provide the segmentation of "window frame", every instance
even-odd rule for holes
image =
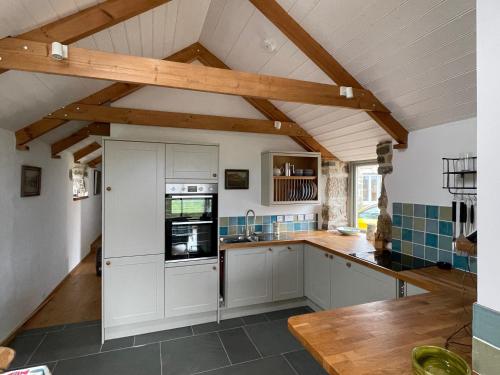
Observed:
[[[356,173],[357,167],[371,165],[378,165],[377,159],[371,159],[369,160],[355,161],[349,163],[349,192],[348,190],[349,198],[348,197],[349,205],[349,211],[348,216],[349,214],[348,220],[351,227],[357,227],[356,218],[356,187],[357,175]]]

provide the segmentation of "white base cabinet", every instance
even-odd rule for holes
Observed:
[[[217,311],[218,295],[218,267],[215,262],[214,264],[207,264],[169,267],[165,268],[165,299],[166,303],[165,310],[165,317],[171,317],[213,311]]]
[[[303,245],[292,245],[291,246],[269,247],[241,249],[227,251],[226,262],[226,292],[228,308],[246,306],[303,297]]]
[[[312,246],[306,245],[305,250],[305,295],[318,306],[325,309],[344,307],[376,301],[397,298],[397,283],[395,278],[361,265],[328,253]]]
[[[229,308],[271,302],[273,298],[273,267],[272,263],[273,259],[271,250],[267,248],[251,248],[247,249],[240,249],[227,251],[226,262],[227,307]]]
[[[104,326],[108,327],[143,322],[164,318],[164,255],[151,255],[149,256],[125,257],[106,260],[103,268],[104,300]]]
[[[272,248],[273,258],[273,301],[278,301],[302,297],[304,294],[304,285],[303,274],[304,260],[303,245],[291,245],[280,247]]]
[[[305,295],[317,305],[323,309],[329,309],[331,305],[331,264],[332,262],[329,257],[334,257],[326,252],[308,245],[305,245],[304,252],[305,288]]]
[[[331,308],[336,308],[355,305],[377,301],[397,298],[397,286],[396,279],[385,274],[334,255],[332,264],[331,281]]]

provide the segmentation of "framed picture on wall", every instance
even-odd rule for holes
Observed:
[[[94,170],[94,195],[100,195],[101,193],[102,184],[101,183],[101,171],[97,170]]]
[[[249,170],[239,169],[225,169],[225,189],[229,190],[236,189],[249,189]]]
[[[41,193],[41,168],[32,166],[27,166],[23,165],[21,172],[21,197],[26,197],[39,196]]]

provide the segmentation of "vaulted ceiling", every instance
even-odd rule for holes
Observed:
[[[372,91],[392,112],[393,116],[409,131],[476,116],[475,0],[278,0],[281,6],[367,89]],[[248,0],[173,0],[151,10],[76,42],[77,46],[117,53],[162,58],[198,41],[232,69],[332,84],[332,80],[302,52]],[[104,81],[12,71],[0,74],[0,127],[17,130],[41,118],[49,112],[82,98],[110,84]],[[349,109],[274,101],[277,107],[306,130],[325,147],[342,160],[361,160],[375,157],[375,143],[391,138],[366,112]],[[20,34],[95,4],[96,0],[3,0],[0,4],[0,37]],[[52,143],[87,125],[83,122],[72,121],[41,137],[45,142]],[[77,150],[99,138],[93,136],[72,147],[70,151]],[[170,109],[183,112],[183,108]],[[90,160],[96,153],[83,160]]]

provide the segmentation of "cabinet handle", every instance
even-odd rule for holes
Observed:
[[[333,255],[329,255],[329,258],[332,259],[333,259]]]
[[[218,176],[216,175],[218,174],[214,173],[212,175],[214,178]]]
[[[269,248],[268,251],[272,252],[274,250],[271,248]]]
[[[287,248],[288,250],[292,250],[292,249],[289,245]]]
[[[218,267],[214,266],[211,268],[215,271],[218,269],[216,268]]]
[[[111,262],[110,261],[106,261],[106,265],[109,266],[111,265]]]
[[[347,268],[351,268],[351,263],[349,262],[347,262],[346,265]]]
[[[106,189],[108,192],[112,190],[113,189],[109,186],[107,187],[106,188]]]
[[[326,258],[328,258],[328,254],[326,253],[324,254]]]

